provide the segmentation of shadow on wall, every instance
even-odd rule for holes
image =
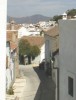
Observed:
[[[52,77],[49,77],[46,75],[44,70],[39,70],[39,68],[38,67],[34,67],[34,69],[38,76],[40,80],[41,81],[38,89],[35,97],[34,100],[55,100],[55,85],[52,79],[50,78]]]

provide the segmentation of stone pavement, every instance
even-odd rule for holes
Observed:
[[[32,67],[32,65],[28,65],[24,67],[21,66],[21,69],[23,74],[26,78],[26,85],[24,89],[23,95],[23,99],[21,100],[55,100],[55,85],[51,78],[52,77],[49,77],[46,75],[44,70],[39,70],[39,68],[35,66],[36,67]]]
[[[7,95],[6,96],[6,100],[55,100],[55,85],[51,78],[52,77],[49,77],[46,75],[44,70],[39,70],[39,68],[34,65],[27,65],[29,66],[20,65],[21,76],[22,76],[21,78],[17,78],[15,81],[14,85],[13,86],[14,91],[14,95],[11,96]]]
[[[39,86],[36,94],[34,100],[55,100],[55,85],[51,77],[52,76],[48,76],[46,75],[44,70],[39,70],[38,66],[37,68],[36,66],[34,69],[38,76],[40,80],[40,85]]]

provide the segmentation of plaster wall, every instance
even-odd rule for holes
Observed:
[[[58,80],[60,80],[59,84],[61,85],[59,85],[60,91],[60,100],[76,100],[76,20],[60,20],[59,23],[59,68],[60,74],[59,72],[60,79]],[[68,94],[68,79],[69,75],[72,79],[73,77],[73,97]]]

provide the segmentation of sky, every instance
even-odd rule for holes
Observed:
[[[58,15],[62,14],[69,9],[74,9],[72,8],[76,9],[76,0],[7,0],[7,15],[8,15],[12,17],[23,17],[30,16],[36,14],[41,14],[49,17],[53,17],[54,15]]]

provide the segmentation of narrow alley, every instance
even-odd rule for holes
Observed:
[[[52,77],[48,77],[45,73],[44,70],[39,70],[39,68],[37,67],[32,67],[32,65],[27,65],[23,66],[25,65],[20,65],[20,67],[21,75],[25,77],[26,79],[26,85],[24,89],[23,98],[23,100],[55,100],[55,86],[51,78]]]

